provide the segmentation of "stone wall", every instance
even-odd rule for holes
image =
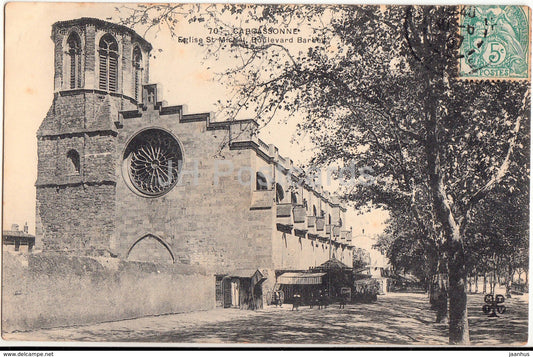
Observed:
[[[115,188],[114,184],[98,184],[96,185],[80,185],[57,187],[41,187],[37,189],[37,215],[41,221],[36,236],[43,237],[42,248],[48,251],[58,251],[77,252],[83,255],[109,255],[105,252],[109,249],[109,240],[114,231],[114,200]]]
[[[159,197],[144,197],[126,184],[127,173],[121,172],[121,163],[117,164],[116,239],[111,248],[124,258],[137,240],[148,234],[156,236],[169,247],[178,262],[203,265],[213,273],[229,273],[238,269],[264,269],[273,268],[272,253],[272,209],[251,210],[252,194],[253,189],[249,170],[254,152],[250,150],[228,150],[227,146],[220,152],[227,137],[227,129],[217,130],[207,130],[207,120],[183,121],[181,112],[162,116],[157,110],[142,111],[142,117],[125,119],[118,136],[117,157],[122,160],[127,142],[145,128],[161,128],[174,135],[180,144],[184,161],[182,169],[183,179],[171,191]],[[217,170],[227,172],[217,180],[214,175]],[[240,167],[244,170],[239,175]]]
[[[274,246],[274,258],[276,269],[288,269],[305,270],[311,267],[317,266],[325,262],[329,259],[329,244],[320,241],[316,239],[309,239],[305,237],[299,237],[289,233],[277,231]],[[346,265],[352,265],[351,262]]]
[[[47,254],[26,255],[7,252],[3,257],[2,308],[2,332],[22,331],[62,326],[70,326],[164,314],[213,309],[215,302],[215,278],[199,267],[177,264],[162,264],[126,261],[110,258],[94,258]]]

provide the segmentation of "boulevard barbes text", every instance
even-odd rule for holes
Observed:
[[[237,28],[231,29],[207,28],[208,33],[207,36],[177,36],[177,42],[183,44],[197,44],[201,46],[205,44],[238,42],[255,44],[278,43],[276,44],[291,43],[303,44],[312,43],[326,43],[326,38],[314,35],[303,35],[300,28],[288,28],[268,27],[264,26],[256,28]]]
[[[318,43],[325,44],[326,42],[325,38],[315,37],[300,37],[302,36],[294,37],[277,38],[269,37],[262,37],[258,36],[256,37],[252,37],[247,41],[243,42],[249,42],[253,44],[278,43],[280,44],[285,43],[297,43],[301,44],[314,43]],[[222,43],[230,43],[236,39],[222,36],[208,36],[204,37],[188,36],[177,36],[177,42],[183,44],[197,44],[202,47],[205,44],[212,44],[217,42]]]

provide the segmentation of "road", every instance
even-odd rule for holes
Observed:
[[[220,309],[208,311],[150,317],[83,326],[4,334],[4,338],[9,340],[58,341],[135,342],[217,343],[321,344],[364,345],[373,344],[426,345],[447,344],[447,324],[435,322],[435,313],[430,310],[427,296],[423,294],[403,293],[394,293],[378,297],[378,303],[347,305],[345,309],[339,309],[339,305],[331,305],[325,310],[311,309],[307,306],[291,312],[291,305],[285,305],[281,308],[268,307],[259,311],[246,311],[234,309]],[[527,341],[527,319],[528,307],[526,298],[513,297],[505,302],[507,309],[506,313],[497,318],[487,318],[481,310],[483,303],[481,295],[469,295],[469,317],[471,341],[474,345],[522,344]]]

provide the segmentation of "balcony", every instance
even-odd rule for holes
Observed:
[[[278,203],[276,206],[276,218],[277,216],[276,223],[284,225],[291,226],[293,225],[292,216],[292,204],[290,203]]]
[[[252,192],[251,209],[267,209],[272,208],[272,207],[274,200],[274,191],[272,190],[261,190]]]
[[[347,247],[352,246],[352,231],[350,230],[342,230],[340,233],[340,239],[342,243],[346,244]]]
[[[314,216],[307,216],[307,223],[308,221],[307,227],[310,228],[314,228],[316,224],[316,217]]]
[[[323,217],[317,217],[316,220],[316,230],[319,231],[324,231],[325,222],[325,218]]]
[[[306,211],[304,206],[302,205],[295,205],[293,209],[294,224],[295,223],[305,223],[306,215]]]

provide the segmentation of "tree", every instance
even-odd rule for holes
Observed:
[[[427,286],[431,283],[432,279],[437,273],[439,265],[439,261],[442,261],[442,249],[439,240],[432,236],[425,235],[420,229],[416,222],[408,210],[402,210],[393,212],[388,221],[388,225],[383,234],[379,235],[373,248],[378,250],[387,257],[395,272],[401,274],[410,273],[416,277]]]
[[[358,248],[354,251],[353,258],[353,268],[357,270],[358,269],[364,268],[370,265],[371,264],[371,260],[370,253],[364,249],[360,248]]]
[[[369,204],[393,211],[399,207],[410,212],[420,231],[429,236],[443,240],[449,275],[449,342],[453,344],[469,343],[466,288],[468,275],[465,248],[468,238],[466,228],[476,214],[476,207],[496,188],[508,189],[514,185],[516,177],[529,176],[529,163],[526,157],[529,140],[529,82],[461,81],[457,79],[459,37],[457,18],[459,8],[448,6],[306,6],[278,5],[266,6],[227,5],[197,7],[184,11],[184,6],[156,5],[129,14],[125,23],[131,25],[138,20],[150,26],[167,24],[172,33],[176,12],[192,21],[202,21],[223,30],[229,40],[207,49],[208,60],[215,60],[226,54],[239,63],[221,74],[221,80],[236,91],[229,101],[221,103],[229,119],[235,118],[243,111],[254,109],[256,119],[267,122],[283,111],[303,118],[299,130],[310,136],[319,151],[310,164],[370,167],[375,180],[372,184],[362,185],[353,184],[346,188],[345,198],[357,207]],[[250,43],[237,31],[242,26],[308,26],[324,41],[304,49],[277,43]]]

